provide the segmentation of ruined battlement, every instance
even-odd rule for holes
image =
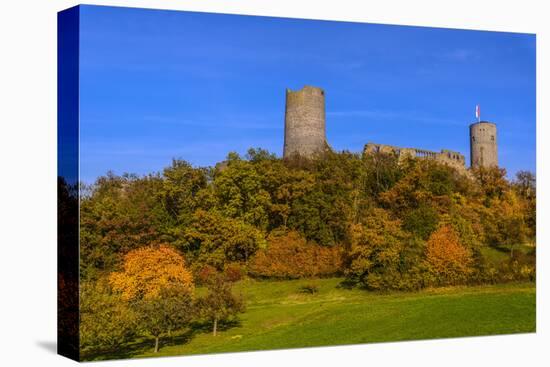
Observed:
[[[323,151],[329,147],[326,137],[325,104],[325,91],[321,88],[310,86],[305,86],[296,92],[286,88],[285,127],[283,157],[287,158],[295,154],[306,157],[310,157]],[[470,125],[470,168],[498,166],[496,124],[486,121],[480,121]],[[438,152],[415,148],[408,148],[372,143],[367,143],[364,148],[363,153],[376,153],[376,152],[397,154],[401,161],[407,157],[432,159],[455,168],[462,172],[466,172],[466,166],[465,157],[461,153],[445,149]]]
[[[399,160],[401,161],[409,157],[412,158],[420,158],[433,159],[439,162],[444,163],[454,168],[462,171],[466,169],[465,164],[465,157],[461,153],[445,149],[443,149],[439,152],[436,152],[423,149],[413,148],[405,148],[381,144],[369,143],[364,146],[363,154],[383,153],[388,154],[396,154]]]

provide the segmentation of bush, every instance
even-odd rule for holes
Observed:
[[[452,285],[465,283],[473,273],[473,260],[472,251],[461,244],[457,232],[449,225],[441,227],[432,234],[427,241],[426,252],[426,258],[431,274],[433,278],[432,282],[436,285]]]
[[[197,282],[201,285],[205,285],[209,283],[216,275],[217,277],[217,269],[212,266],[207,264],[199,268],[196,272],[196,278]]]
[[[416,261],[415,247],[419,244],[410,240],[410,236],[401,229],[401,224],[399,220],[392,219],[388,211],[381,209],[374,209],[369,215],[365,216],[362,223],[351,226],[351,247],[348,253],[349,266],[346,272],[348,280],[371,290],[379,290],[400,289],[402,274],[408,272]]]
[[[119,295],[112,292],[105,277],[95,282],[85,282],[81,284],[80,295],[80,338],[81,348],[86,352],[111,350],[132,339],[137,334],[139,317],[122,299]]]
[[[250,265],[249,274],[258,277],[264,277],[288,279],[293,279],[320,276],[328,276],[336,273],[340,270],[341,262],[340,247],[322,247],[312,243],[308,243],[301,235],[296,232],[292,231],[284,234],[273,234],[268,237],[268,247],[257,252]]]
[[[430,206],[422,205],[406,214],[404,219],[403,226],[405,230],[414,234],[425,240],[436,230],[439,221],[439,217],[436,209]]]
[[[311,294],[315,294],[319,292],[319,285],[315,282],[308,282],[300,288],[300,291],[303,293]]]
[[[225,279],[229,282],[236,282],[242,279],[245,274],[245,269],[238,263],[230,263],[226,265],[224,272]]]

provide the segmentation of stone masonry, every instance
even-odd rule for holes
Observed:
[[[295,154],[308,157],[322,152],[329,148],[326,137],[325,106],[325,93],[323,89],[311,86],[304,86],[301,90],[293,91],[287,88],[286,93],[285,127],[283,157],[287,158]],[[481,121],[470,125],[470,138],[471,168],[482,167],[498,166],[497,149],[496,124],[485,121]],[[400,160],[410,157],[432,159],[453,167],[463,173],[467,172],[464,155],[458,152],[445,149],[438,152],[414,148],[406,148],[380,144],[368,143],[364,148],[363,154],[371,154],[376,152],[397,154]]]
[[[286,90],[285,132],[284,141],[283,157],[287,158],[294,154],[298,154],[304,156],[311,156],[322,151],[327,148],[325,121],[325,98],[324,91],[320,88],[310,86],[306,86],[297,91]]]
[[[365,145],[363,153],[365,154],[382,153],[387,153],[396,154],[399,160],[401,161],[408,157],[417,158],[433,159],[437,161],[448,165],[460,171],[466,171],[465,162],[465,157],[458,152],[444,149],[439,152],[435,152],[427,150],[414,148],[405,148],[387,145],[371,143]]]
[[[470,157],[471,159],[470,164],[472,168],[483,167],[498,166],[497,143],[497,131],[496,124],[486,121],[470,124]]]

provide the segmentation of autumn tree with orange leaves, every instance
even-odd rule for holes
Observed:
[[[123,270],[119,272],[113,272],[110,276],[110,284],[115,291],[120,293],[122,299],[128,302],[140,316],[140,326],[152,335],[155,340],[155,353],[159,348],[159,340],[162,335],[183,327],[192,319],[193,307],[193,297],[194,287],[192,275],[186,266],[184,257],[174,249],[165,245],[155,247],[145,247],[130,251],[124,258]]]
[[[158,296],[163,288],[167,287],[176,286],[181,287],[192,294],[194,287],[193,280],[191,272],[187,269],[184,258],[174,249],[167,245],[162,245],[157,247],[144,247],[129,252],[124,258],[123,270],[120,272],[113,272],[110,276],[110,282],[114,289],[120,292],[125,300],[148,299],[154,298]]]
[[[473,272],[473,260],[472,251],[460,243],[459,236],[450,224],[439,228],[429,237],[426,247],[426,259],[429,265],[430,271],[434,278],[434,282],[438,285],[455,284],[464,283]]]

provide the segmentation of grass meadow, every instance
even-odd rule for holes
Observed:
[[[125,345],[110,353],[97,356],[102,359],[199,354],[247,351],[396,341],[535,332],[535,283],[514,283],[484,286],[455,287],[431,289],[409,293],[377,293],[342,287],[342,278],[317,279],[318,292],[313,294],[304,293],[303,287],[310,284],[312,280],[260,281],[247,279],[236,284],[235,291],[243,294],[247,301],[247,311],[239,316],[237,321],[221,325],[221,332],[215,337],[211,334],[210,325],[196,325],[181,333],[163,338],[159,353],[153,353],[153,341],[142,339]],[[84,359],[95,359],[93,355]]]

